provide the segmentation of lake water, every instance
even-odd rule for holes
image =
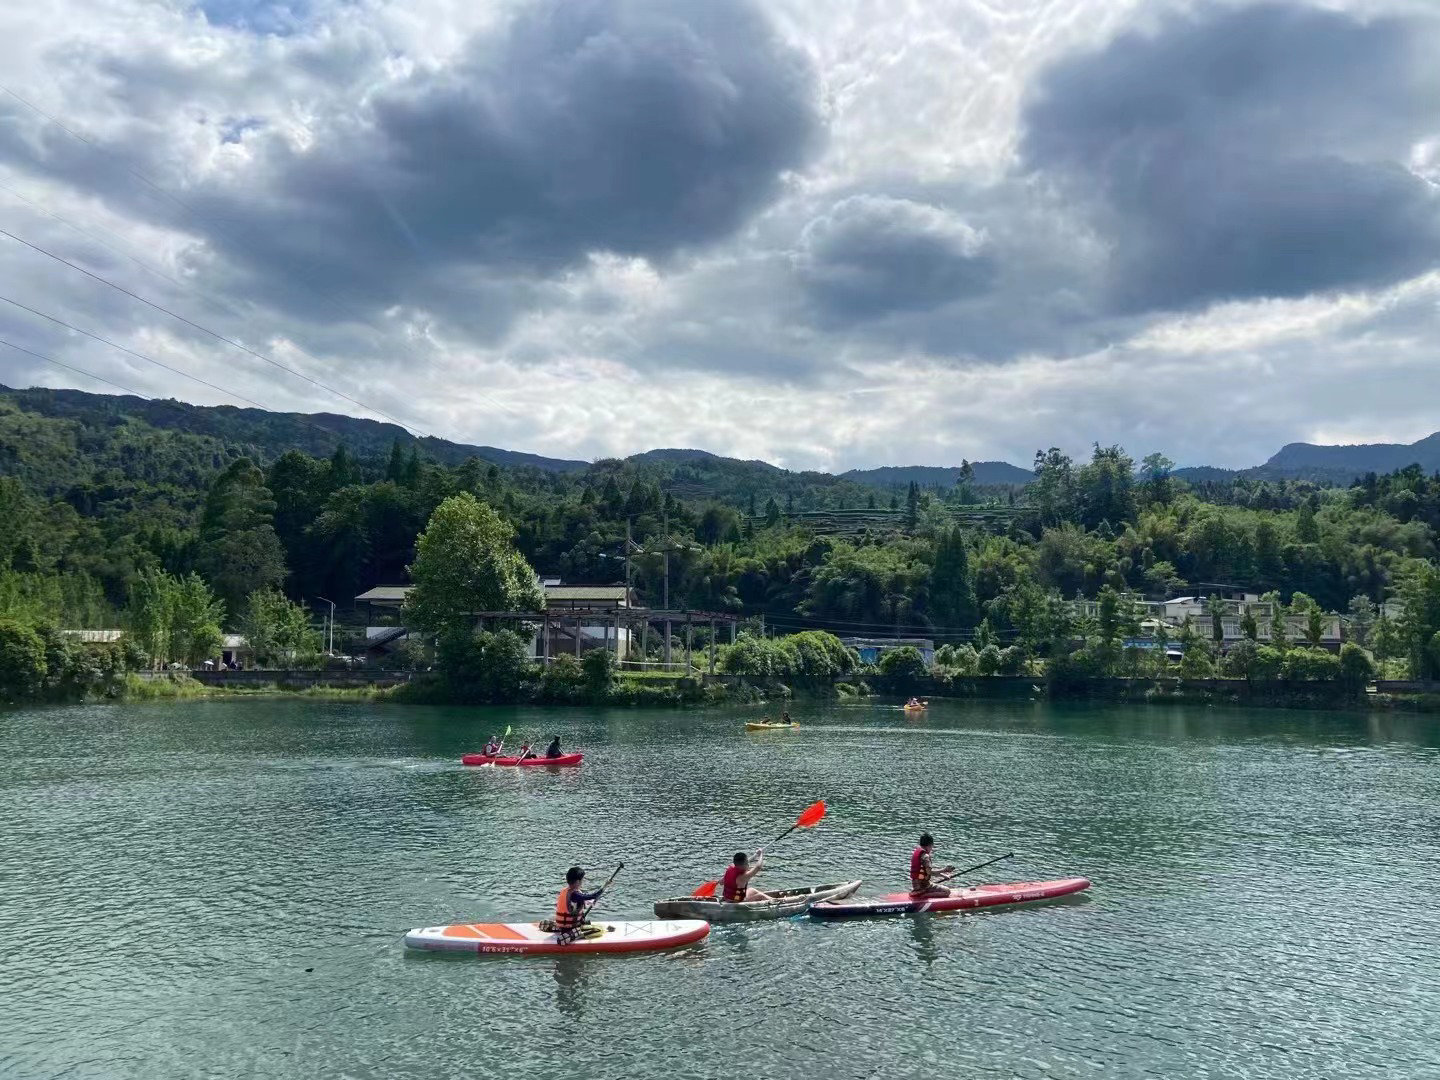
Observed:
[[[1440,725],[1425,718],[1207,709],[937,703],[921,721],[875,706],[797,708],[800,731],[746,735],[741,711],[452,710],[258,700],[0,712],[0,1077],[346,1077],[903,1077],[1440,1077]],[[678,952],[626,957],[482,958],[406,955],[400,937],[410,926],[547,915],[568,864],[628,864],[600,911],[614,918],[647,918],[651,902],[718,876],[733,849],[764,844],[821,796],[832,808],[823,823],[778,845],[760,885],[867,878],[866,893],[902,887],[915,835],[933,831],[940,861],[965,865],[1014,850],[981,881],[1088,875],[1095,885],[1086,901],[987,914],[825,924],[803,920],[715,930],[705,942]],[[457,759],[506,724],[587,752],[578,771],[465,770]]]

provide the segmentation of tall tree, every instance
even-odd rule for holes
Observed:
[[[225,469],[211,486],[201,519],[197,564],[233,617],[238,615],[247,596],[256,589],[281,586],[287,574],[283,548],[274,527],[275,502],[261,472],[247,458],[240,458]]]
[[[975,625],[979,615],[967,546],[962,531],[953,527],[944,531],[937,537],[930,591],[930,602],[937,624],[949,628],[967,628]]]
[[[1043,525],[1055,525],[1070,519],[1074,512],[1074,480],[1072,459],[1054,446],[1047,451],[1036,451],[1034,463],[1035,480],[1030,486],[1031,496],[1039,512]]]
[[[434,512],[418,542],[416,560],[409,569],[414,586],[404,606],[407,623],[420,630],[440,634],[472,629],[476,611],[540,611],[546,601],[533,569],[514,547],[514,529],[492,509],[465,492],[447,498]]]

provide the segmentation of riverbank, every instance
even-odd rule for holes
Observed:
[[[1234,679],[1093,679],[1059,685],[1029,676],[985,676],[924,679],[878,675],[781,679],[739,675],[694,676],[619,675],[605,688],[547,685],[542,681],[525,684],[509,699],[476,702],[459,697],[435,676],[399,672],[245,671],[182,673],[133,673],[91,700],[148,701],[270,697],[440,706],[485,704],[577,707],[682,708],[866,699],[873,696],[965,701],[1102,702],[1121,704],[1186,704],[1243,708],[1372,709],[1429,713],[1440,712],[1440,685],[1408,681],[1382,681],[1359,693],[1339,684],[1323,682],[1250,682]]]

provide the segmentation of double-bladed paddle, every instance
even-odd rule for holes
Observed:
[[[808,807],[790,827],[780,834],[772,844],[777,843],[796,829],[814,827],[826,814],[826,805],[824,800],[819,800]],[[714,896],[718,885],[718,880],[712,880],[703,884],[691,894],[697,898],[709,898]]]

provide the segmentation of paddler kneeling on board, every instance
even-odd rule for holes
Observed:
[[[936,874],[952,874],[956,868],[951,864],[936,872],[932,867],[932,851],[934,843],[933,837],[927,832],[919,836],[919,845],[913,850],[910,863],[911,897],[942,897],[950,895],[951,890],[936,880]]]
[[[769,895],[750,886],[750,881],[764,867],[763,849],[758,849],[753,866],[745,852],[737,852],[733,858],[732,865],[726,869],[722,877],[722,901],[734,903],[753,901],[767,901],[773,898]]]
[[[585,935],[585,929],[589,924],[585,917],[587,905],[592,904],[604,893],[604,886],[588,893],[579,888],[586,873],[582,867],[572,866],[566,873],[566,885],[557,898],[554,919],[557,935],[562,942],[568,942]]]

